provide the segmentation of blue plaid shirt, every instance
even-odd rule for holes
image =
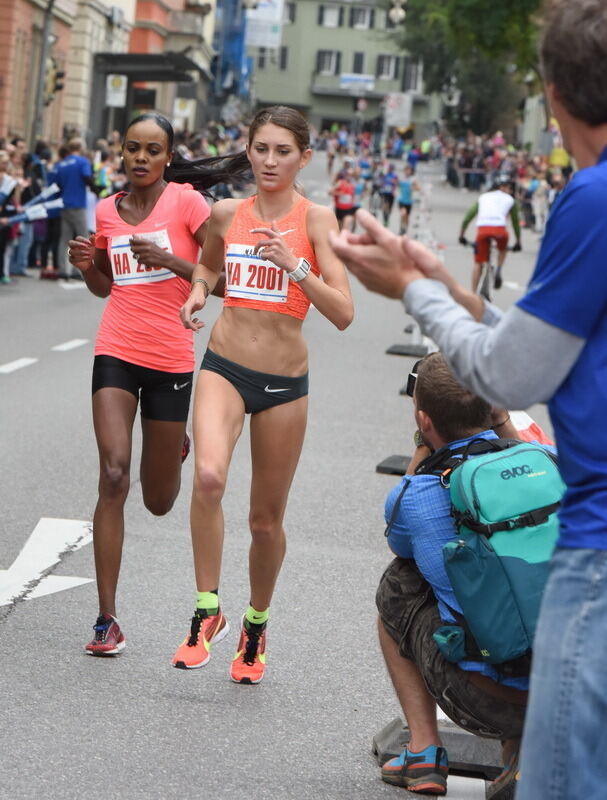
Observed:
[[[388,537],[389,548],[398,556],[415,560],[417,567],[431,587],[438,602],[438,608],[441,619],[448,624],[456,622],[451,609],[462,614],[444,567],[442,548],[445,544],[456,536],[456,529],[452,516],[449,490],[441,485],[439,475],[406,475],[401,482],[390,491],[385,504],[385,522],[390,520],[396,503],[405,483],[407,487],[400,501],[400,508],[395,514]],[[471,661],[463,661],[458,664],[464,670],[477,671],[495,680],[518,689],[528,689],[528,678],[500,678],[492,665]],[[472,437],[449,443],[450,450],[462,447],[473,439],[498,439],[493,430],[487,430]]]

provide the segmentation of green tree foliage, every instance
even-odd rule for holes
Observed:
[[[538,30],[537,17],[542,0],[509,0],[500,3],[489,0],[446,0],[440,3],[446,11],[450,34],[455,48],[460,56],[470,51],[478,51],[488,58],[514,64],[520,72],[525,73],[531,69],[537,70],[537,34]]]
[[[478,133],[494,128],[506,110],[514,111],[521,97],[520,80],[531,72],[539,74],[537,58],[537,16],[542,0],[420,0],[408,0],[406,20],[402,30],[396,34],[407,52],[423,61],[425,86],[429,92],[457,93],[459,104],[450,107],[451,122],[455,128],[470,127]]]

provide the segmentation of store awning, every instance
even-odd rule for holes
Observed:
[[[192,81],[191,71],[204,72],[197,63],[183,53],[169,51],[155,54],[145,53],[96,53],[95,58],[95,70],[108,74],[120,74],[125,75],[132,81],[175,82],[188,82]]]

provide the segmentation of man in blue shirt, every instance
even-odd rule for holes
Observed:
[[[61,211],[61,235],[59,247],[59,270],[69,278],[72,272],[72,268],[67,257],[68,242],[78,236],[89,236],[87,221],[86,206],[86,187],[94,188],[94,183],[91,164],[89,160],[81,155],[82,143],[80,139],[73,139],[68,142],[69,154],[55,166],[55,180],[60,188],[64,205]]]
[[[578,800],[604,796],[607,790],[607,695],[604,676],[607,659],[607,402],[607,275],[604,268],[607,246],[607,5],[604,0],[554,0],[547,12],[541,46],[541,58],[548,97],[568,151],[580,169],[554,204],[527,294],[506,314],[472,297],[456,283],[438,259],[420,244],[395,237],[360,211],[359,221],[366,230],[364,237],[332,237],[333,247],[368,288],[391,297],[402,297],[406,308],[439,346],[461,382],[490,401],[513,408],[525,408],[536,402],[548,402],[567,489],[560,514],[561,532],[544,598],[537,632],[517,800]]]
[[[503,740],[505,766],[515,763],[524,721],[528,683],[528,677],[505,677],[491,665],[471,660],[450,663],[440,653],[432,636],[441,626],[454,623],[462,613],[445,570],[442,553],[443,546],[456,535],[448,489],[442,485],[440,476],[432,474],[413,474],[415,468],[426,455],[447,445],[454,451],[474,439],[496,439],[490,404],[463,388],[453,376],[441,354],[434,353],[420,362],[413,398],[416,424],[423,443],[417,449],[407,476],[390,493],[386,502],[386,513],[388,545],[397,557],[384,573],[377,592],[380,643],[398,697],[406,717],[411,736],[407,749],[382,767],[382,780],[405,787],[410,791],[441,795],[445,793],[448,767],[447,754],[441,744],[436,717],[436,703],[456,723],[474,734]],[[517,437],[505,411],[500,411],[496,425],[501,438]],[[490,789],[489,797],[503,797],[513,771],[506,769],[503,776]]]

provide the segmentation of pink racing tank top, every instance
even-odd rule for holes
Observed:
[[[110,296],[103,313],[95,345],[95,355],[109,355],[140,366],[172,373],[190,372],[194,366],[193,334],[181,325],[178,311],[189,295],[191,283],[167,269],[140,265],[132,256],[129,245],[130,236],[137,235],[152,240],[159,246],[192,263],[198,262],[199,246],[194,235],[211,213],[205,199],[189,185],[170,182],[165,188],[149,216],[137,225],[130,225],[121,218],[116,207],[116,195],[101,200],[96,209],[96,247],[107,250],[113,276]]]
[[[252,228],[269,227],[270,223],[262,221],[253,214],[254,195],[240,203],[225,235],[224,244],[226,282],[224,307],[241,307],[287,314],[303,321],[311,302],[297,283],[290,281],[287,272],[252,252],[254,245],[262,239],[264,235],[251,233]],[[301,196],[288,214],[277,221],[278,228],[296,258],[305,258],[311,265],[313,274],[320,275],[315,253],[307,234],[307,214],[312,202]]]

